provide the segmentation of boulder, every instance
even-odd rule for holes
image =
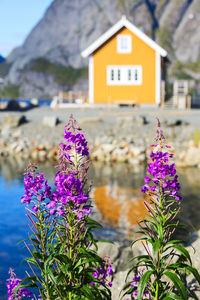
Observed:
[[[56,125],[59,123],[59,119],[57,117],[53,116],[45,116],[42,121],[42,124],[49,127],[53,128],[57,126]]]
[[[12,128],[17,127],[27,122],[26,116],[24,115],[19,114],[15,115],[10,114],[6,114],[4,117],[2,124],[2,127],[10,127]]]
[[[39,161],[45,161],[45,160],[47,156],[47,152],[44,150],[42,150],[38,152],[38,157]]]
[[[91,158],[95,160],[101,161],[105,161],[105,157],[104,152],[100,149],[95,150],[91,155]]]
[[[190,147],[188,151],[187,152],[186,159],[185,161],[187,165],[192,167],[194,166],[198,166],[200,163],[200,148],[194,147]]]
[[[86,117],[88,118],[84,117],[86,118],[79,118],[79,120],[78,120],[80,125],[85,124],[94,124],[94,125],[98,123],[102,123],[103,121],[101,118],[97,117]]]
[[[12,134],[12,131],[10,126],[6,125],[4,126],[2,126],[1,132],[1,136],[5,138],[9,138]]]
[[[105,154],[110,153],[115,149],[115,145],[111,144],[102,144],[101,147],[102,150]]]

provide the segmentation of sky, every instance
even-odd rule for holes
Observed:
[[[10,53],[12,49],[22,44],[26,37],[30,32],[33,27],[37,24],[44,14],[46,10],[54,0],[0,0],[0,55],[3,55],[5,57]]]

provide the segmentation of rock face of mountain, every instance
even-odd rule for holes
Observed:
[[[79,53],[84,49],[121,18],[124,13],[129,20],[148,35],[153,38],[168,51],[175,72],[180,76],[186,76],[196,78],[200,75],[200,71],[196,65],[200,66],[200,36],[199,32],[200,12],[200,0],[194,0],[88,0],[55,0],[47,10],[44,16],[31,32],[24,42],[22,46],[14,50],[8,58],[9,71],[6,77],[6,84],[11,85],[20,86],[20,95],[27,97],[33,97],[52,96],[57,94],[61,90],[73,89],[74,90],[87,90],[87,59],[83,59]]]
[[[5,62],[5,58],[1,55],[0,56],[0,63],[4,63]]]

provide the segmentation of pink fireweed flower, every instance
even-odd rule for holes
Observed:
[[[84,133],[80,132],[81,128],[76,124],[76,122],[71,115],[69,122],[65,127],[64,134],[65,143],[60,143],[60,159],[58,167],[59,169],[55,176],[55,182],[56,190],[53,192],[51,201],[47,204],[47,208],[50,210],[50,214],[55,215],[53,214],[58,213],[61,217],[67,212],[66,208],[71,208],[73,212],[77,214],[77,219],[78,221],[82,220],[84,216],[89,215],[91,211],[88,207],[83,207],[88,201],[88,191],[85,191],[85,181],[83,173],[85,169],[87,173],[87,171],[85,166],[89,155],[87,144],[87,142],[84,136]],[[81,168],[79,169],[78,165],[81,165]]]
[[[150,156],[151,162],[148,164],[147,173],[148,176],[145,176],[145,184],[142,188],[141,191],[150,195],[151,197],[155,193],[159,193],[161,196],[173,198],[178,201],[182,198],[178,194],[179,188],[180,190],[180,185],[178,181],[178,177],[176,174],[175,164],[173,163],[170,164],[170,160],[174,155],[168,151],[169,146],[165,144],[165,139],[162,132],[160,128],[160,123],[158,119],[158,125],[157,134],[155,140],[160,143],[151,146],[157,150],[151,151]]]
[[[109,256],[105,256],[103,260],[104,262],[103,266],[104,267],[100,266],[94,270],[96,271],[94,272],[93,273],[93,277],[97,279],[101,282],[106,284],[107,286],[111,287],[112,285],[112,281],[110,279],[112,278],[113,272],[112,267],[112,263]],[[94,285],[96,283],[92,282],[90,284]]]
[[[51,188],[48,184],[47,180],[45,178],[43,173],[38,172],[36,167],[32,165],[30,165],[27,169],[25,173],[24,180],[24,184],[25,192],[23,197],[21,197],[21,203],[26,204],[32,205],[32,209],[35,213],[38,209],[38,205],[36,205],[36,201],[41,203],[45,201],[46,199],[51,200],[52,198],[52,193]]]
[[[78,132],[82,130],[81,129],[76,123],[76,122],[71,115],[68,123],[65,127],[64,134],[64,138],[67,143],[68,144],[62,143],[60,145],[60,156],[68,161],[68,163],[73,164],[72,159],[72,158],[74,154],[73,151],[75,147],[75,149],[77,154],[81,155],[83,157],[88,157],[89,155],[88,147],[87,142],[85,138],[85,136],[83,132]]]
[[[16,278],[16,274],[15,274],[13,269],[10,268],[8,273],[10,274],[10,278],[8,279],[7,280],[7,284],[6,284],[8,291],[8,300],[21,300],[23,297],[30,296],[33,294],[25,288],[20,288],[16,294],[14,290],[15,290],[18,286],[22,280],[18,278]]]
[[[135,290],[130,294],[132,294],[132,298],[130,299],[134,298],[135,300],[139,299],[137,297],[138,292],[137,289],[142,276],[144,275],[144,273],[145,269],[143,267],[139,267],[137,272],[132,279],[132,283],[131,283],[130,287],[135,287]],[[143,293],[143,297],[146,299],[148,296],[148,299],[152,299],[150,297],[150,292],[147,290],[151,287],[150,286],[147,282],[145,289]],[[128,297],[126,300],[130,300]],[[147,281],[150,282],[150,279]]]

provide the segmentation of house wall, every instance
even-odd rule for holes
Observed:
[[[94,77],[93,88],[93,95],[94,103],[114,103],[117,101],[123,101],[130,100],[134,101],[138,103],[156,103],[156,56],[156,52],[139,38],[126,28],[124,28],[115,35],[97,50],[93,55],[93,73]],[[142,65],[142,85],[133,85],[129,86],[125,85],[116,86],[108,85],[107,82],[107,65]],[[130,34],[132,37],[132,52],[127,54],[117,53],[117,34]]]

